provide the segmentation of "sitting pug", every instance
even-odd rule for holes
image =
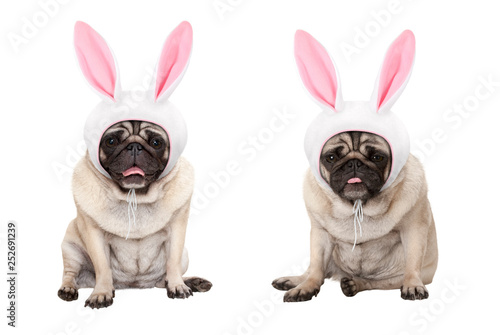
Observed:
[[[304,183],[304,199],[311,224],[310,245],[310,266],[303,275],[278,278],[271,284],[277,289],[286,291],[284,302],[306,301],[317,295],[325,279],[330,278],[340,281],[342,292],[347,296],[353,296],[362,291],[376,289],[401,289],[401,298],[411,300],[428,298],[428,292],[425,285],[431,283],[437,267],[438,254],[435,225],[427,195],[427,186],[422,166],[415,157],[409,154],[409,138],[404,126],[389,109],[401,93],[409,77],[413,63],[415,47],[414,36],[410,31],[403,32],[390,47],[383,64],[372,100],[368,102],[346,102],[342,100],[339,79],[334,66],[325,49],[310,34],[298,30],[295,40],[295,52],[300,75],[307,89],[324,110],[313,122],[306,133],[305,148],[311,166],[306,175]]]
[[[75,44],[81,68],[86,78],[103,100],[88,117],[84,133],[88,151],[86,155],[76,166],[73,177],[73,191],[77,212],[76,218],[69,224],[62,245],[64,269],[62,285],[57,294],[65,301],[77,300],[79,288],[94,288],[84,305],[93,308],[107,307],[112,304],[116,289],[165,287],[169,298],[188,298],[194,292],[206,292],[213,286],[209,281],[196,277],[182,277],[188,266],[188,256],[184,244],[193,187],[193,167],[180,156],[186,143],[187,135],[183,118],[176,108],[166,99],[183,75],[190,53],[192,33],[190,24],[184,21],[172,32],[165,43],[151,90],[144,101],[137,101],[132,93],[120,90],[116,66],[111,51],[100,35],[82,21],[75,25]]]

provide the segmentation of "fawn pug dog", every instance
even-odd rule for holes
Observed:
[[[104,99],[87,118],[84,134],[88,150],[86,155],[76,166],[73,177],[73,191],[77,212],[76,217],[68,226],[62,245],[64,269],[62,285],[58,292],[60,298],[67,301],[77,300],[79,288],[94,288],[85,305],[95,309],[112,305],[116,289],[165,287],[169,298],[187,298],[194,292],[206,292],[213,286],[209,281],[198,277],[182,278],[188,267],[188,256],[184,244],[193,186],[193,168],[181,155],[187,139],[186,127],[181,114],[167,99],[182,77],[188,63],[192,42],[192,29],[188,22],[181,23],[168,37],[163,48],[150,91],[146,92],[144,99],[138,100],[132,92],[120,91],[117,68],[111,51],[102,37],[89,26],[82,22],[75,24],[75,45],[81,70],[93,89]]]
[[[307,211],[311,222],[310,245],[310,266],[303,275],[278,278],[271,284],[277,289],[285,291],[284,302],[306,301],[317,295],[326,277],[339,280],[342,291],[346,296],[353,296],[362,291],[376,289],[400,289],[402,298],[407,300],[424,299],[428,298],[427,284],[431,283],[437,267],[438,253],[435,225],[427,195],[427,186],[422,166],[416,158],[409,153],[409,139],[405,127],[390,109],[406,85],[413,65],[415,50],[414,35],[409,31],[403,32],[391,45],[386,54],[371,102],[346,102],[342,100],[339,79],[333,63],[323,46],[305,31],[297,31],[295,38],[295,54],[300,75],[308,91],[324,109],[313,122],[306,133],[305,148],[311,167],[305,177],[303,193]]]

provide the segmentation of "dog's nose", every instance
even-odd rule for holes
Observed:
[[[356,159],[350,159],[346,164],[346,165],[348,169],[356,171],[357,169],[363,165],[363,164],[360,160]]]
[[[138,143],[132,143],[127,146],[127,150],[129,151],[132,156],[136,156],[140,154],[142,154],[141,153],[143,149],[142,145],[141,145]]]

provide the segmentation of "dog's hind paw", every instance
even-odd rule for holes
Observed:
[[[289,277],[283,277],[275,279],[272,283],[273,287],[278,290],[287,291],[294,288],[302,282],[303,282],[303,280],[302,276],[293,276]]]
[[[193,292],[206,292],[210,290],[212,286],[211,282],[205,279],[198,277],[191,277],[183,279],[186,286],[188,286],[192,291]]]
[[[352,278],[345,277],[341,279],[340,283],[343,294],[348,297],[352,297],[354,296],[359,292],[356,283]]]

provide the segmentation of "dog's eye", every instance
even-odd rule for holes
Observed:
[[[334,163],[336,159],[335,155],[331,154],[330,155],[326,155],[326,161],[329,163]]]
[[[116,138],[112,137],[111,137],[109,138],[105,141],[105,142],[107,146],[111,148],[116,146],[117,144],[118,146],[118,140]]]
[[[157,139],[158,138],[153,138],[150,142],[150,144],[153,148],[158,149],[160,149],[162,147],[162,143],[161,140]]]
[[[371,161],[378,162],[382,162],[384,160],[384,156],[376,154],[374,155],[373,155],[371,159],[373,160]]]

